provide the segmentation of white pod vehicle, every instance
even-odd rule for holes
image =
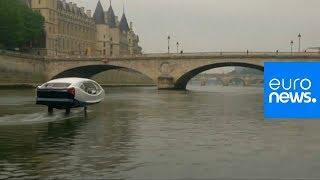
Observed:
[[[37,87],[37,97],[36,104],[48,106],[48,112],[51,113],[53,112],[53,108],[60,109],[65,109],[66,113],[70,113],[70,109],[73,108],[84,107],[86,111],[87,106],[101,102],[105,96],[105,92],[101,86],[93,80],[81,78],[63,78],[59,79],[52,80],[42,85]]]

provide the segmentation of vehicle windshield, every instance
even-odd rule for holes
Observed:
[[[99,87],[99,86],[92,82],[88,81],[89,82],[85,82],[79,87],[89,94],[93,95],[98,94],[101,90]]]
[[[42,88],[66,88],[70,86],[72,84],[70,83],[47,83],[43,85]]]

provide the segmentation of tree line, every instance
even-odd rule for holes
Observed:
[[[44,17],[39,13],[34,11],[25,4],[23,0],[0,0],[0,49],[8,49],[21,48],[25,46],[29,42],[35,39],[40,38],[44,31]]]

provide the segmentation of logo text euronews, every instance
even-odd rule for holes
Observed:
[[[272,90],[269,95],[268,102],[269,103],[275,103],[279,104],[280,103],[285,104],[289,103],[298,104],[303,104],[316,103],[317,99],[312,97],[312,93],[311,90],[312,86],[312,82],[310,79],[306,78],[287,79],[283,79],[273,78],[268,83],[269,88]]]

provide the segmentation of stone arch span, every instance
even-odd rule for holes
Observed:
[[[72,77],[88,78],[92,78],[93,76],[105,71],[112,70],[120,70],[130,72],[137,73],[149,78],[150,80],[155,81],[147,75],[143,73],[136,70],[124,67],[111,65],[104,64],[102,65],[88,65],[76,67],[68,69],[65,70],[51,77],[51,79],[61,78]]]
[[[235,84],[238,85],[246,86],[247,84],[245,80],[239,77],[233,77],[235,78],[231,78],[228,82],[228,85],[233,85],[233,83],[241,82],[241,84]]]
[[[224,80],[222,79],[224,78],[219,77],[215,77],[215,81],[219,83],[219,85],[220,85],[224,86],[225,84]]]
[[[198,67],[189,71],[178,78],[177,79],[174,85],[175,87],[175,89],[185,90],[188,83],[192,78],[201,73],[208,70],[216,68],[225,67],[230,67],[235,66],[251,68],[256,69],[262,71],[264,71],[264,69],[263,65],[259,65],[250,63],[234,62],[222,62],[220,63],[214,63]]]

